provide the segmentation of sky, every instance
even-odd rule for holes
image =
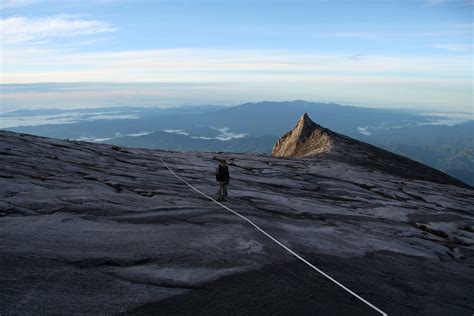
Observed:
[[[329,0],[297,1],[271,0],[212,1],[146,0],[4,0],[0,4],[1,75],[0,98],[2,110],[32,107],[85,107],[127,105],[148,106],[171,106],[183,104],[234,104],[267,100],[304,100],[386,108],[409,108],[442,111],[473,112],[473,0],[373,0],[369,1]]]

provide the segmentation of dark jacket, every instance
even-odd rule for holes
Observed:
[[[216,172],[216,180],[219,182],[224,182],[228,183],[230,178],[229,175],[229,171],[227,166],[223,166],[219,165]]]

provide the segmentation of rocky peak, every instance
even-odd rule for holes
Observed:
[[[318,159],[329,159],[334,162],[343,162],[348,164],[361,166],[370,170],[377,170],[386,173],[410,179],[416,179],[433,182],[450,184],[462,187],[471,188],[470,186],[460,181],[449,176],[442,172],[405,157],[398,155],[377,147],[332,131],[317,124],[311,120],[309,116],[305,113],[298,121],[295,127],[280,138],[273,147],[272,156],[277,157],[312,157]]]
[[[272,155],[279,157],[302,157],[315,155],[331,151],[332,146],[331,135],[330,131],[313,122],[306,112],[298,121],[294,128],[277,141],[273,148]]]

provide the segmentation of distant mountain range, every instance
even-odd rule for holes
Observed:
[[[249,103],[231,107],[205,106],[198,107],[158,108],[143,108],[127,107],[77,110],[51,110],[11,112],[0,117],[0,121],[7,122],[20,121],[23,126],[9,127],[8,130],[64,139],[67,138],[110,143],[124,146],[169,149],[187,151],[217,151],[271,153],[273,145],[280,136],[291,129],[295,121],[306,111],[314,121],[332,130],[411,158],[441,170],[474,186],[474,121],[469,121],[454,125],[442,125],[447,118],[442,116],[422,113],[414,111],[378,109],[309,102],[300,100],[288,102],[271,102]],[[35,125],[27,126],[29,122],[35,122]],[[42,121],[34,121],[41,116]]]

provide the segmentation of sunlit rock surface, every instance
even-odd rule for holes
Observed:
[[[309,158],[276,158],[263,155],[165,152],[50,139],[0,131],[0,315],[49,314],[289,314],[378,315],[375,311],[300,262],[244,221],[189,189],[162,165],[161,158],[178,174],[204,192],[211,195],[217,190],[213,174],[219,157],[228,159],[231,176],[228,206],[248,217],[293,250],[389,314],[472,315],[474,308],[474,208],[474,190],[440,172],[360,142],[350,147],[338,146],[352,140],[342,138],[332,145],[342,149]]]
[[[272,156],[279,157],[305,157],[330,152],[332,145],[332,139],[336,134],[332,133],[328,130],[326,130],[312,121],[306,113],[298,120],[298,121],[294,129],[290,131],[281,137],[274,146],[272,152]]]

